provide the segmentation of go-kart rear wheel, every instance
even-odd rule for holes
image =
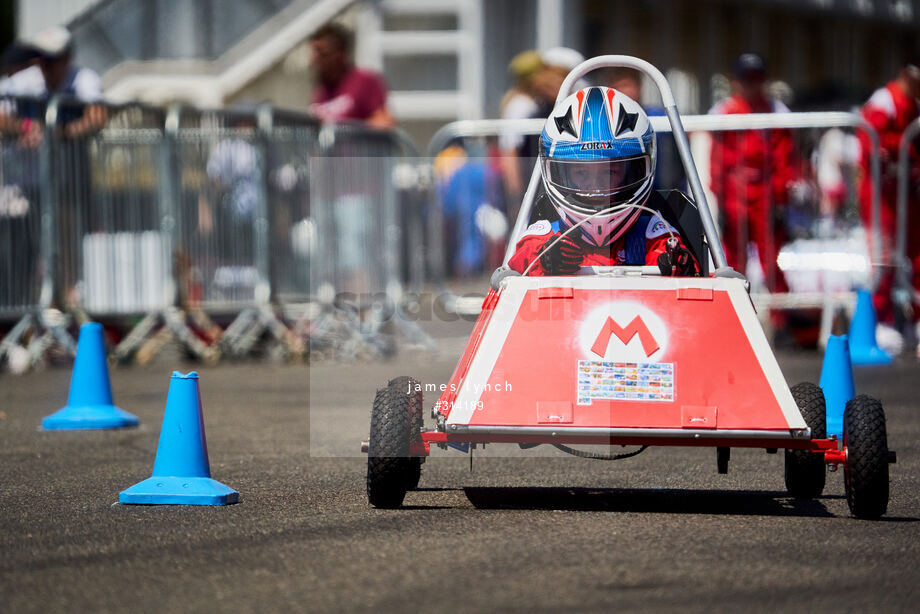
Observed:
[[[855,517],[863,519],[878,519],[886,512],[889,496],[889,481],[886,421],[884,411],[879,401],[864,395],[859,395],[846,404],[843,420],[844,436],[844,444],[846,452],[845,475],[845,488],[848,506]]]
[[[797,498],[814,498],[820,496],[823,491],[826,480],[826,468],[823,455],[807,450],[785,449],[785,468],[784,472],[785,482],[789,494]],[[791,392],[806,423],[811,430],[811,438],[816,439],[826,438],[826,406],[823,391],[815,384],[804,382],[792,387]]]
[[[409,457],[410,445],[420,437],[419,433],[422,423],[422,397],[417,382],[411,378],[403,376],[391,380],[385,388],[377,391],[372,410],[370,435],[368,446],[367,491],[369,502],[377,508],[395,508],[401,505],[407,491],[416,488],[420,474],[421,459]]]

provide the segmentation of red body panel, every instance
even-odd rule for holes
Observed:
[[[503,291],[496,301],[490,293],[466,351],[437,407],[451,422],[470,427],[536,427],[636,429],[688,429],[789,431],[792,427],[774,387],[757,354],[733,302],[724,286],[646,288],[612,289],[572,287],[551,278],[525,290],[512,322],[507,322],[510,306],[496,319],[497,302],[516,300]],[[764,336],[755,318],[753,336]],[[479,353],[480,369],[469,378]],[[775,367],[775,360],[764,342],[768,358]],[[497,355],[488,370],[488,354]],[[745,294],[745,308],[754,311]],[[788,397],[788,389],[783,381],[780,386]],[[450,415],[462,404],[452,421]],[[780,375],[777,365],[772,379]]]
[[[484,300],[481,311],[474,326],[472,333],[458,364],[454,371],[446,388],[442,393],[436,405],[436,410],[446,416],[456,399],[457,393],[468,372],[469,366],[481,341],[483,335],[493,312],[494,307],[498,299],[498,292],[491,288]]]

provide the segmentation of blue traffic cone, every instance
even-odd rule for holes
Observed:
[[[876,340],[876,314],[871,295],[867,289],[859,289],[857,293],[857,303],[854,315],[849,328],[850,346],[850,355],[853,365],[883,365],[892,363],[892,357],[879,347]]]
[[[139,421],[137,417],[113,405],[113,401],[103,338],[103,330],[100,323],[84,323],[80,329],[76,358],[73,367],[70,389],[67,405],[62,409],[42,419],[42,428],[46,430],[108,429],[138,426]]]
[[[185,376],[177,371],[172,374],[152,477],[141,482],[121,492],[119,499],[122,504],[155,504],[222,505],[237,503],[238,492],[211,478],[199,390],[198,374],[194,371]]]
[[[854,383],[848,339],[847,335],[830,335],[827,342],[822,370],[819,384],[824,393],[826,404],[826,428],[828,436],[836,435],[839,439],[843,439],[843,416],[846,403],[855,396]]]

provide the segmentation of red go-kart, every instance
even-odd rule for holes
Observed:
[[[731,447],[785,449],[785,486],[794,497],[818,497],[824,489],[827,465],[844,467],[847,500],[853,516],[878,519],[886,510],[888,501],[888,452],[883,408],[878,401],[861,395],[846,404],[843,442],[826,436],[825,397],[814,383],[788,387],[757,318],[744,277],[727,266],[671,91],[664,76],[649,63],[627,56],[601,56],[582,63],[566,78],[559,95],[560,102],[582,76],[597,68],[626,66],[642,70],[658,85],[693,198],[675,191],[655,201],[663,217],[678,229],[704,270],[701,277],[663,277],[655,267],[596,267],[571,277],[529,277],[498,269],[469,342],[449,382],[432,409],[436,428],[424,430],[422,391],[410,377],[396,378],[377,393],[373,406],[368,451],[367,492],[371,505],[383,508],[400,507],[407,491],[416,488],[430,445],[503,443],[550,444],[574,452],[570,445],[708,446],[717,448],[718,470],[725,473]],[[540,175],[535,167],[509,246],[508,258],[528,224]],[[709,271],[709,255],[716,270]]]

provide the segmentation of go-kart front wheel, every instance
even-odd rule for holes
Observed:
[[[826,480],[826,467],[823,455],[808,450],[786,449],[784,477],[789,494],[797,498],[817,498],[823,491]],[[811,439],[824,439],[826,435],[826,406],[824,394],[821,388],[811,383],[803,382],[791,388],[792,395],[806,423],[811,430]]]
[[[370,434],[368,444],[367,491],[369,502],[377,508],[395,508],[400,506],[407,492],[417,487],[421,472],[421,458],[410,457],[410,445],[418,438],[422,423],[422,395],[416,380],[403,376],[391,380],[385,388],[377,391],[372,410]]]
[[[878,519],[886,512],[889,496],[888,450],[885,413],[879,400],[860,394],[846,404],[843,420],[844,436],[844,447],[846,451],[845,474],[845,488],[848,506],[853,516],[863,519]]]
[[[422,459],[418,457],[410,457],[409,471],[406,477],[406,487],[407,491],[414,490],[418,488],[421,476]]]

